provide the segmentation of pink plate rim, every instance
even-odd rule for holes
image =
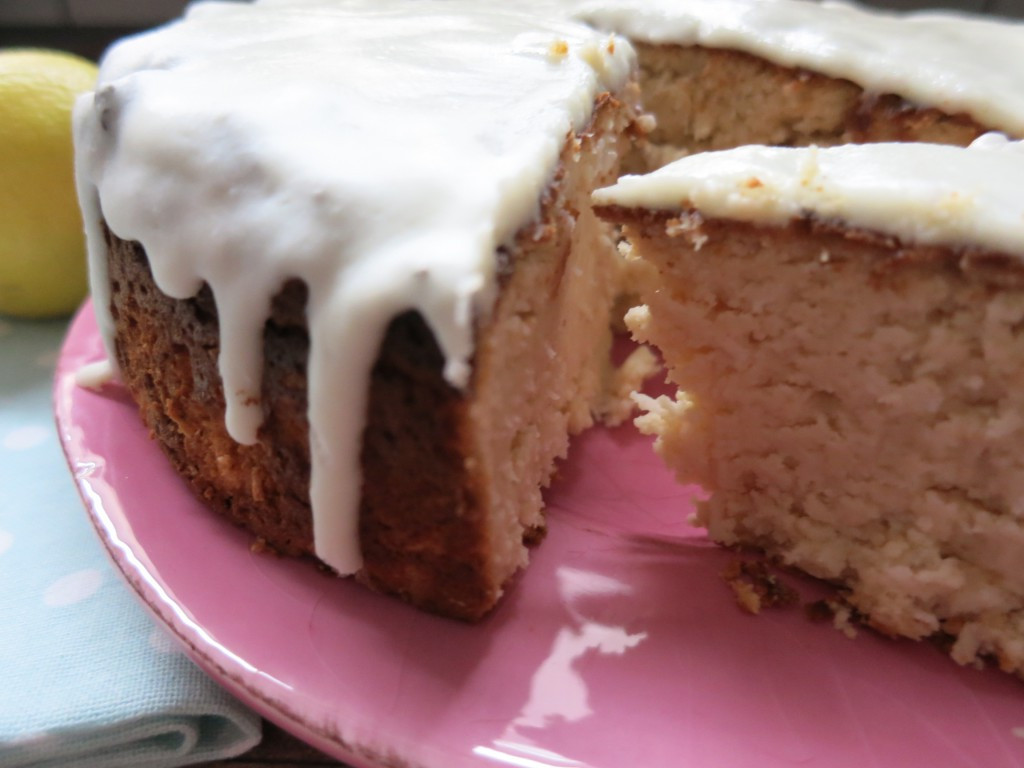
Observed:
[[[215,517],[192,497],[146,433],[123,389],[116,384],[88,391],[74,381],[78,370],[105,357],[89,304],[74,318],[61,353],[53,391],[60,439],[90,519],[118,569],[142,601],[210,675],[252,708],[327,754],[362,768],[494,768],[619,768],[624,765],[736,768],[787,768],[809,764],[835,767],[922,768],[933,765],[996,768],[1024,765],[1024,691],[1018,681],[996,672],[961,668],[926,645],[894,641],[863,631],[853,642],[829,626],[809,622],[799,609],[768,611],[754,618],[739,611],[720,575],[736,554],[716,548],[687,523],[694,490],[679,487],[651,453],[649,441],[628,427],[592,430],[578,440],[547,495],[550,532],[495,613],[477,626],[433,618],[345,580],[330,578],[307,563],[252,552],[246,535]],[[808,601],[824,594],[821,585],[786,574]]]

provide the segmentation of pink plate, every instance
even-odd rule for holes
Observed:
[[[999,672],[960,668],[929,645],[894,641],[863,631],[852,641],[827,624],[811,623],[797,607],[749,616],[738,609],[720,574],[734,554],[717,549],[686,523],[692,492],[676,485],[633,429],[594,430],[578,441],[548,495],[550,531],[527,570],[491,617],[475,627],[435,618],[299,562],[251,552],[247,536],[208,512],[190,495],[141,426],[122,389],[113,385],[97,393],[75,387],[76,370],[103,357],[91,310],[76,318],[62,351],[55,391],[57,417],[67,456],[95,527],[130,585],[208,672],[255,709],[320,749],[359,766],[407,766],[411,768],[558,767],[783,768],[788,766],[998,768],[1024,765],[1024,686]],[[794,583],[809,600],[821,592],[813,583]]]

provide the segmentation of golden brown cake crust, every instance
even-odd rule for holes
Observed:
[[[117,330],[117,357],[125,384],[137,399],[144,421],[175,466],[207,504],[237,524],[243,525],[276,551],[286,555],[313,554],[309,491],[309,455],[305,380],[308,340],[302,318],[306,290],[293,282],[275,299],[273,314],[264,331],[264,422],[257,445],[241,446],[228,435],[224,426],[224,403],[217,366],[218,341],[215,308],[208,289],[186,302],[167,298],[154,286],[142,247],[110,236],[112,303]],[[465,407],[464,398],[443,381],[441,353],[420,316],[410,312],[393,320],[372,375],[369,415],[362,456],[364,486],[360,525],[365,564],[359,578],[382,591],[398,593],[427,609],[468,619],[477,618],[490,604],[479,564],[486,557],[474,513],[472,486],[463,468],[459,428]],[[451,515],[454,508],[467,511],[465,516]]]

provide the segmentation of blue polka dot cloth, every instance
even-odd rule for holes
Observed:
[[[17,321],[0,318],[0,768],[35,766],[115,767],[180,766],[240,755],[260,742],[260,718],[226,693],[186,657],[140,605],[111,565],[77,494],[59,444],[51,406],[52,377],[67,323]]]

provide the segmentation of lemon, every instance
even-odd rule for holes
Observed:
[[[97,70],[94,63],[70,54],[52,50],[0,49],[0,313],[23,317],[46,317],[63,315],[73,311],[87,293],[84,238],[74,183],[71,112],[77,94],[94,88]]]

